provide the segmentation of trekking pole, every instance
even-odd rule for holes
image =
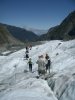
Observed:
[[[16,80],[16,72],[15,72],[17,65],[12,66],[15,68],[14,71],[14,77],[15,79]],[[15,81],[15,83],[17,82]]]
[[[15,68],[14,71],[15,81],[16,83],[16,75],[17,67],[20,61],[20,59],[17,65],[16,63],[13,67]]]

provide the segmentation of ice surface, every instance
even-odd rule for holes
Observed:
[[[75,96],[75,79],[74,75],[75,71],[75,40],[70,41],[66,41],[66,42],[55,40],[57,41],[47,41],[44,44],[32,47],[32,50],[30,50],[29,55],[32,59],[33,63],[33,73],[30,73],[29,70],[27,62],[29,61],[25,60],[24,59],[25,53],[25,49],[20,50],[11,54],[7,56],[0,56],[0,100],[33,100],[31,99],[40,100],[57,100],[57,98],[60,100],[74,100]],[[38,76],[37,70],[38,66],[36,63],[37,60],[39,55],[43,54],[45,56],[46,53],[48,53],[51,58],[51,73],[57,73],[51,78],[50,79],[50,86],[54,86],[52,91],[45,80],[38,78],[40,79],[36,79],[37,74]],[[25,74],[24,72],[25,69]]]

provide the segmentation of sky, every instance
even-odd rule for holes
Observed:
[[[28,27],[38,29],[43,29],[45,30],[60,24],[68,14],[75,10],[75,0],[0,0],[0,22],[3,23],[16,26],[21,27]]]

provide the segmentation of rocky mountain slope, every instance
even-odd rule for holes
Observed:
[[[75,37],[75,11],[74,11],[68,15],[62,22],[61,24],[53,28],[49,29],[48,33],[44,35],[41,36],[41,39],[45,40],[43,39],[54,40],[65,40],[74,39]]]
[[[13,26],[0,23],[0,25],[5,26],[7,29],[11,34],[12,35],[17,39],[23,42],[33,41],[42,40],[67,40],[74,39],[75,37],[75,11],[74,11],[68,15],[62,22],[61,24],[51,28],[48,30],[47,34],[42,34],[44,35],[39,36],[30,31],[26,30],[26,29]]]
[[[18,27],[5,24],[0,23],[0,25],[5,26],[11,34],[12,35],[17,39],[23,42],[32,41],[36,41],[38,38],[38,36],[32,32],[30,31],[28,31],[23,28]]]
[[[21,42],[12,36],[8,30],[5,26],[1,26],[0,24],[0,45],[7,44],[14,45],[21,44]]]

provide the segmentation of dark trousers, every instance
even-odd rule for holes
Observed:
[[[48,67],[49,72],[50,74],[50,64]]]
[[[32,64],[29,64],[29,71],[32,72]]]
[[[48,69],[50,74],[50,65],[46,64],[46,74]]]

